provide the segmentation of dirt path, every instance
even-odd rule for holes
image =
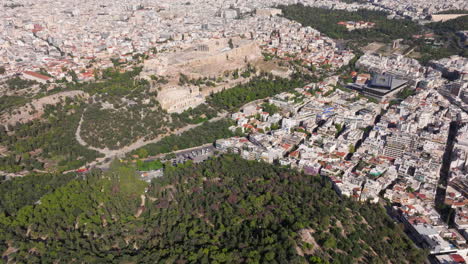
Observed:
[[[82,139],[81,134],[81,128],[83,121],[83,115],[82,115],[80,120],[79,125],[75,133],[75,137],[77,141],[78,141],[80,145],[87,147],[89,149],[94,150],[101,153],[105,155],[108,153],[105,149],[101,149],[90,146]]]
[[[145,206],[146,198],[145,194],[143,194],[139,197],[141,197],[141,201],[140,206],[137,211],[135,215],[133,215],[137,218],[143,213]]]
[[[171,135],[179,135],[187,131],[197,127],[204,123],[189,125],[178,129],[171,133],[164,134],[157,137],[151,140],[145,140],[141,138],[133,143],[120,149],[115,150],[111,150],[107,148],[98,148],[91,146],[84,141],[81,136],[81,127],[83,120],[83,116],[82,116],[78,127],[75,133],[75,137],[79,144],[83,146],[96,151],[104,155],[104,157],[99,158],[85,165],[87,167],[91,167],[98,166],[96,167],[106,168],[111,163],[112,159],[122,157],[126,154],[144,146],[149,144],[156,143],[163,139],[165,137]],[[214,122],[220,120],[228,115],[228,112],[224,112],[207,122]],[[97,166],[98,163],[101,163],[101,165]]]
[[[311,245],[311,248],[308,248],[302,249],[298,247],[296,249],[300,255],[304,255],[304,253],[310,255],[314,254],[315,252],[320,250],[320,247],[312,235],[315,231],[312,229],[303,229],[299,231],[299,235],[302,241],[307,243]]]

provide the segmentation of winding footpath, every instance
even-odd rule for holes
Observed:
[[[163,139],[164,137],[172,135],[179,135],[187,131],[202,125],[204,123],[194,124],[188,125],[178,129],[171,133],[162,134],[155,138],[150,140],[145,140],[141,138],[131,144],[116,150],[112,150],[107,148],[98,148],[91,146],[85,142],[81,135],[81,126],[83,122],[83,115],[82,115],[77,129],[75,133],[75,137],[79,144],[87,148],[98,152],[104,155],[104,157],[97,158],[97,159],[84,165],[86,167],[92,167],[107,168],[113,159],[122,157],[128,153],[140,148],[146,145],[156,143]],[[220,120],[224,118],[228,115],[228,112],[224,112],[216,117],[207,121],[208,122],[214,122]]]

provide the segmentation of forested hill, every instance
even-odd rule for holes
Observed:
[[[408,46],[419,54],[416,58],[422,63],[426,64],[431,60],[436,60],[454,55],[467,56],[467,50],[461,43],[464,41],[455,32],[467,29],[468,16],[460,17],[449,21],[433,23],[429,23],[423,26],[414,21],[407,19],[391,19],[387,18],[389,14],[382,11],[367,10],[363,9],[353,12],[344,10],[328,9],[306,6],[299,4],[294,5],[280,5],[279,7],[282,11],[285,18],[299,22],[304,26],[310,26],[331,38],[345,40],[347,47],[356,51],[361,47],[373,42],[384,43],[390,43],[394,40],[399,39],[403,39],[402,43]],[[344,26],[337,24],[343,21],[359,21],[374,22],[375,26],[372,28],[348,31]],[[428,33],[431,39],[426,39],[420,36]]]
[[[304,6],[298,3],[297,5],[279,6],[286,18],[299,22],[304,26],[310,26],[316,29],[322,33],[334,39],[342,39],[354,41],[362,44],[366,44],[375,41],[386,42],[401,38],[406,39],[410,39],[415,34],[419,34],[423,31],[423,27],[412,21],[401,19],[387,19],[388,13],[381,11],[377,11],[362,9],[352,12],[344,10],[335,10]],[[375,27],[370,29],[349,31],[344,27],[337,23],[342,21],[363,21],[376,23]]]
[[[84,179],[75,178],[41,198],[40,203],[27,205],[7,216],[0,214],[0,254],[4,256],[4,260],[21,263],[156,263],[327,263],[422,263],[425,256],[423,252],[414,247],[399,227],[388,218],[383,208],[370,204],[361,204],[345,199],[341,200],[332,189],[328,181],[317,176],[307,176],[295,171],[266,164],[244,160],[237,156],[225,156],[196,165],[189,164],[166,168],[165,176],[154,181],[147,190],[145,207],[140,205],[146,184],[138,180],[132,168],[114,164],[111,170],[103,174],[95,171]]]

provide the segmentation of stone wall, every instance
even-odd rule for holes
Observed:
[[[157,98],[160,103],[162,108],[170,113],[180,113],[187,109],[191,107],[193,108],[205,102],[204,98],[200,92],[198,87],[182,87],[174,86],[172,87],[168,87],[158,93],[158,97]]]
[[[147,78],[152,75],[162,75],[177,76],[181,73],[193,78],[219,76],[225,71],[230,71],[245,67],[247,63],[258,59],[262,58],[261,50],[257,42],[245,40],[233,40],[235,47],[229,50],[228,39],[215,39],[195,44],[185,50],[166,54],[162,54],[156,58],[145,61],[143,70],[142,77]],[[207,46],[207,50],[200,51],[195,48],[201,45]]]
[[[247,63],[255,60],[261,58],[261,51],[257,43],[253,41],[230,50],[227,50],[223,52],[218,52],[214,54],[208,52],[205,56],[170,66],[176,71],[179,71],[192,78],[216,76],[222,75],[224,71],[231,71],[236,69],[245,67]]]

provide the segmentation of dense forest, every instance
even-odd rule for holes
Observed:
[[[10,172],[16,172],[24,170],[44,169],[44,165],[54,166],[60,170],[66,170],[79,167],[99,157],[99,153],[79,145],[75,138],[75,134],[84,106],[84,101],[67,99],[67,100],[56,105],[47,105],[41,119],[37,119],[26,123],[8,127],[8,131],[14,131],[9,133],[5,127],[0,126],[0,143],[8,149],[0,159],[0,170]]]
[[[415,41],[416,50],[422,54],[420,61],[425,64],[430,60],[436,60],[454,55],[458,55],[468,57],[468,52],[461,38],[456,32],[468,30],[468,16],[458,18],[443,22],[430,23],[425,25],[434,32],[435,36],[436,45],[427,44],[426,41],[419,39]]]
[[[104,148],[117,149],[130,144],[143,137],[148,140],[185,126],[189,124],[200,124],[217,116],[218,112],[214,109],[205,104],[187,110],[181,113],[174,113],[170,115],[161,109],[154,94],[147,92],[141,94],[141,97],[132,97],[132,103],[118,108],[104,108],[99,103],[89,105],[84,113],[81,137],[89,144],[96,147]],[[151,98],[144,98],[149,95]]]
[[[355,47],[361,47],[372,42],[378,42],[389,43],[394,40],[399,39],[403,39],[403,43],[409,45],[409,49],[413,49],[421,55],[417,57],[421,63],[426,64],[432,59],[436,60],[453,55],[468,56],[467,52],[456,32],[462,30],[468,30],[468,16],[462,17],[444,22],[430,23],[424,26],[418,24],[408,19],[387,19],[388,14],[381,11],[374,11],[362,9],[355,12],[308,7],[298,4],[299,5],[279,6],[282,10],[285,17],[298,22],[305,26],[310,26],[318,30],[331,38],[346,40],[348,47],[355,49]],[[368,29],[364,29],[349,31],[344,27],[336,23],[343,21],[363,21],[376,23],[375,27]],[[417,37],[432,32],[435,34],[429,39]]]
[[[106,109],[99,104],[90,104],[84,113],[81,136],[86,142],[92,146],[102,148],[118,149],[134,142],[140,138],[145,138],[150,139],[167,132],[166,126],[169,120],[166,114],[153,99],[153,106],[142,104],[142,102],[137,100],[135,104],[115,109],[114,108]]]
[[[104,69],[101,73],[96,73],[97,80],[92,82],[86,82],[82,83],[74,82],[66,83],[67,89],[74,90],[83,90],[91,94],[99,94],[107,97],[106,99],[111,100],[108,98],[114,97],[114,99],[119,100],[123,97],[132,93],[136,94],[143,89],[144,89],[149,85],[148,81],[141,79],[135,79],[140,73],[143,67],[136,67],[131,70],[123,71],[117,67]]]
[[[228,128],[234,124],[231,120],[223,119],[222,120],[211,122],[206,122],[199,126],[183,133],[179,135],[171,135],[164,138],[160,141],[153,144],[149,144],[144,147],[133,152],[141,157],[140,153],[147,153],[142,156],[152,156],[160,154],[198,146],[209,143],[214,143],[217,139],[233,137],[235,134]]]
[[[216,110],[205,104],[202,104],[194,108],[190,108],[181,113],[175,113],[171,114],[172,121],[172,125],[176,127],[180,127],[186,124],[198,124],[211,119],[217,116],[218,112]]]
[[[408,20],[387,19],[388,14],[381,11],[375,11],[362,9],[355,12],[351,12],[343,10],[335,10],[311,7],[307,7],[299,4],[297,5],[279,6],[282,10],[285,17],[289,19],[294,20],[300,23],[304,26],[310,26],[318,30],[331,38],[338,39],[352,40],[361,45],[364,45],[375,41],[380,42],[388,42],[398,38],[409,39],[415,34],[420,34],[423,28],[415,22]],[[370,29],[349,31],[344,27],[336,23],[342,21],[363,21],[376,23],[375,27]]]
[[[93,171],[84,177],[76,178],[42,196],[39,202],[33,202],[37,197],[30,199],[15,213],[8,214],[0,213],[0,249],[5,261],[28,263],[161,263],[398,263],[423,263],[425,253],[414,247],[398,225],[393,222],[379,205],[358,203],[338,196],[332,189],[328,180],[317,176],[307,176],[292,170],[253,161],[246,161],[237,156],[224,156],[196,165],[190,163],[166,167],[164,176],[153,181],[150,186],[139,180],[134,168],[114,162],[108,172]],[[11,182],[10,187],[39,189],[37,180],[34,184]],[[148,187],[144,204],[141,196]],[[31,176],[22,181],[35,181]]]
[[[4,214],[10,216],[15,215],[18,210],[26,205],[30,205],[38,201],[43,196],[66,184],[77,177],[77,175],[73,173],[63,174],[58,173],[54,174],[42,174],[32,173],[27,176],[14,178],[14,179],[6,181],[0,184],[0,214]]]
[[[215,108],[231,111],[236,109],[247,103],[255,100],[269,97],[278,94],[282,92],[291,91],[295,88],[302,88],[306,83],[306,79],[295,77],[288,79],[264,75],[257,77],[255,77],[247,83],[238,85],[230,89],[213,94],[207,99],[208,104]]]
[[[14,262],[37,263],[49,263],[53,260],[69,263],[74,259],[86,263],[97,263],[110,262],[111,258],[105,257],[112,255],[112,244],[125,243],[123,233],[131,230],[137,235],[129,222],[136,219],[132,216],[139,204],[139,195],[143,193],[147,183],[138,180],[135,171],[130,168],[115,166],[107,173],[103,174],[97,171],[90,173],[84,179],[80,178],[75,179],[45,195],[37,203],[24,206],[14,216],[6,216],[0,213],[0,251],[4,254],[10,255]],[[109,237],[122,239],[109,242]],[[98,239],[97,234],[103,235]]]

